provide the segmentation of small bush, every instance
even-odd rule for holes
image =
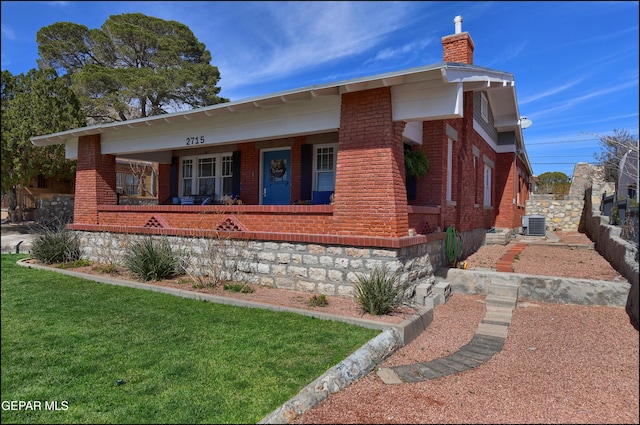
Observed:
[[[246,284],[225,284],[223,287],[224,290],[229,290],[233,292],[249,293],[253,293],[254,291],[255,290]]]
[[[43,227],[39,229],[32,241],[31,254],[33,258],[46,264],[73,262],[80,259],[81,255],[79,240],[78,235],[67,229],[65,223],[61,223],[50,227]]]
[[[124,256],[124,263],[128,270],[143,281],[156,280],[160,280],[175,275],[179,274],[179,257],[173,252],[166,238],[156,241],[150,237],[146,237],[140,241],[133,243]]]
[[[95,267],[95,270],[102,273],[113,274],[111,275],[119,274],[119,271],[117,265],[113,263],[109,263],[109,264],[100,265]]]
[[[318,295],[314,295],[310,298],[309,302],[309,306],[316,306],[323,307],[328,305],[328,301],[325,294],[322,294]]]
[[[91,265],[90,261],[86,259],[79,259],[72,262],[69,262],[60,264],[60,268],[64,269],[73,268],[85,267]]]
[[[358,275],[358,281],[354,286],[356,291],[355,297],[363,309],[365,311],[373,315],[382,315],[390,313],[394,308],[400,304],[402,292],[402,288],[397,283],[398,274],[393,274],[389,275],[387,270],[376,267],[369,276],[363,275]]]

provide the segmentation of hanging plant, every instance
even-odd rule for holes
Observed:
[[[405,150],[404,153],[405,165],[405,169],[408,175],[416,177],[423,177],[428,172],[429,168],[429,162],[424,152],[420,150]]]

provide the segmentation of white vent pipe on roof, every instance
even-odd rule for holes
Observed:
[[[455,34],[458,34],[462,32],[462,16],[458,15],[454,18],[455,30]]]

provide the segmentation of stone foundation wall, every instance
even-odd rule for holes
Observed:
[[[435,282],[434,269],[446,264],[446,239],[437,239],[426,243],[398,249],[360,247],[267,241],[248,241],[232,239],[213,239],[172,236],[151,236],[158,240],[166,237],[173,250],[184,258],[187,271],[191,274],[215,276],[221,279],[258,284],[278,288],[345,297],[353,297],[354,284],[358,282],[358,276],[370,274],[376,267],[385,268],[391,273],[397,273],[399,283],[404,289],[405,301],[412,301],[418,284]],[[83,257],[91,261],[109,264],[123,264],[124,255],[132,244],[149,236],[119,233],[76,231],[79,235]],[[485,231],[479,230],[458,235],[458,249],[462,259],[465,252],[473,252],[483,245]]]
[[[58,219],[64,222],[72,222],[74,215],[74,195],[68,194],[43,194],[38,199],[35,220],[40,223],[49,221],[54,219]]]

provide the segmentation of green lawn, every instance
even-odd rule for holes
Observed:
[[[255,423],[293,396],[309,383],[353,352],[380,332],[338,322],[324,321],[294,314],[235,307],[181,298],[154,292],[97,283],[52,272],[25,268],[14,263],[25,255],[2,254],[1,259],[1,371],[2,423]],[[31,402],[32,410],[8,410],[10,401]],[[58,410],[46,410],[52,408],[52,402],[57,402]]]

